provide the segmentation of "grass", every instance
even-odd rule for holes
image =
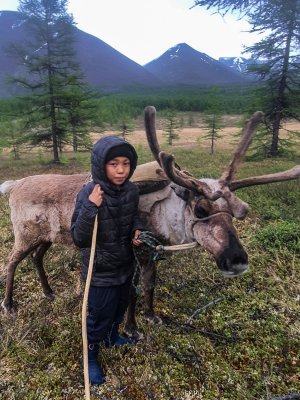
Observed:
[[[235,222],[238,233],[249,255],[249,272],[238,278],[227,280],[222,277],[210,255],[200,250],[192,250],[175,255],[159,262],[155,302],[155,307],[163,322],[162,326],[149,325],[143,317],[142,295],[139,299],[137,322],[146,339],[132,347],[101,350],[102,363],[107,375],[107,384],[91,391],[92,399],[135,400],[269,400],[275,397],[300,392],[300,332],[299,317],[300,237],[299,180],[243,189],[236,193],[252,207],[245,221]],[[57,296],[53,303],[44,298],[34,269],[29,259],[22,262],[17,271],[14,290],[15,316],[0,315],[0,399],[11,400],[75,400],[84,398],[83,376],[81,364],[81,311],[82,293],[79,256],[75,255],[75,262],[68,250],[56,245],[46,256],[45,267],[51,284]],[[10,164],[0,169],[0,181],[38,173],[73,173],[88,170],[88,156],[81,155],[79,159],[66,160],[62,166],[54,166],[46,163],[39,165],[31,161]],[[172,149],[179,164],[196,175],[218,177],[230,158],[229,153],[212,157],[194,149]],[[13,242],[7,197],[3,195],[0,199],[0,264],[4,266]],[[244,162],[238,176],[255,175],[289,168],[296,164],[293,160],[282,159],[259,162]],[[148,151],[139,146],[140,163],[151,159]],[[3,297],[5,271],[3,267],[0,283],[0,297]]]

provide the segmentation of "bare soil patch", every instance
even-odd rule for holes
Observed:
[[[192,122],[188,120],[187,113],[182,113],[181,122],[183,126],[177,130],[178,138],[173,140],[172,146],[177,147],[193,147],[198,146],[203,149],[209,149],[211,145],[210,139],[206,137],[210,131],[205,125],[202,114],[198,113],[193,114]],[[222,124],[222,128],[218,130],[219,139],[215,140],[214,151],[230,150],[235,149],[243,124],[241,116],[237,115],[228,115],[223,117]],[[125,137],[127,141],[135,146],[139,145],[147,147],[147,140],[142,118],[135,120],[135,130],[129,133]],[[279,137],[283,138],[287,136],[288,131],[295,131],[300,132],[300,122],[293,120],[285,123]],[[158,140],[161,145],[167,145],[167,135],[163,128],[163,121],[157,118],[157,132]],[[115,130],[107,130],[103,133],[95,132],[90,133],[93,143],[104,136],[113,135],[119,135]],[[44,153],[49,152],[45,148],[35,147],[30,150],[30,153]],[[5,148],[0,155],[0,159],[8,159],[11,149]],[[71,146],[67,146],[63,149],[65,153],[72,152]],[[29,150],[23,151],[21,148],[21,153],[27,153]]]
[[[195,123],[190,127],[185,126],[178,130],[178,139],[173,140],[173,146],[188,147],[198,146],[205,149],[210,147],[210,139],[206,137],[209,131],[201,118],[197,118],[197,123]],[[226,116],[222,124],[224,127],[218,130],[219,139],[215,143],[215,150],[231,150],[235,148],[243,126],[240,116]],[[126,136],[126,140],[135,146],[138,145],[147,146],[147,139],[144,129],[137,129],[127,135]],[[300,132],[300,123],[297,121],[290,121],[285,123],[280,133],[281,138],[286,137],[288,131],[296,131]],[[157,134],[158,140],[160,144],[167,144],[167,136],[161,127],[161,122],[158,122]],[[93,142],[97,141],[102,136],[111,135],[115,135],[116,131],[107,131],[103,134],[95,133],[91,133]]]

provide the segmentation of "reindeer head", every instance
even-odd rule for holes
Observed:
[[[244,220],[249,209],[248,205],[236,196],[233,192],[238,189],[249,186],[294,179],[300,176],[300,165],[282,173],[259,176],[238,180],[234,180],[239,165],[243,159],[255,133],[255,128],[262,121],[263,113],[259,111],[254,114],[245,126],[243,135],[230,163],[219,179],[197,179],[187,172],[182,170],[175,162],[173,155],[161,151],[157,139],[155,125],[155,119],[156,111],[154,107],[148,105],[145,109],[145,125],[148,143],[154,157],[172,183],[172,187],[177,195],[186,202],[185,214],[185,228],[188,237],[192,238],[213,255],[220,270],[226,276],[236,276],[246,271],[248,267],[248,257],[242,245],[232,222],[233,217]]]

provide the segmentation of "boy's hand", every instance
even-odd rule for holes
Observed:
[[[142,241],[138,239],[139,233],[140,235],[140,230],[136,230],[134,234],[134,238],[132,240],[133,245],[138,247],[139,246],[143,243]]]
[[[99,207],[102,205],[103,199],[103,193],[104,193],[101,189],[100,185],[98,184],[96,184],[93,190],[89,196],[89,200],[95,204],[95,205]]]

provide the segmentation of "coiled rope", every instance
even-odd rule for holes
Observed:
[[[162,258],[163,256],[164,248],[161,242],[149,231],[142,231],[137,238],[143,242],[139,247],[134,247],[133,249],[136,260],[138,261],[138,257],[145,254],[150,255],[152,260],[155,261]]]
[[[132,284],[135,289],[137,294],[141,293],[140,292],[139,285],[139,278],[142,273],[142,269],[140,261],[140,258],[148,258],[148,266],[151,262],[155,262],[159,260],[164,258],[163,256],[162,243],[149,231],[142,231],[137,238],[143,242],[140,246],[137,247],[133,246],[133,250],[135,261],[135,268],[133,277]]]
[[[134,274],[133,279],[133,285],[138,293],[138,286],[137,279],[140,274],[141,276],[142,268],[139,259],[141,257],[145,258],[146,255],[148,258],[148,263],[155,262],[164,259],[167,251],[174,251],[185,250],[195,248],[199,243],[195,242],[169,246],[165,246],[154,236],[152,232],[148,231],[142,231],[139,235],[138,239],[144,243],[138,247],[133,247],[134,257],[135,257],[136,265]]]

